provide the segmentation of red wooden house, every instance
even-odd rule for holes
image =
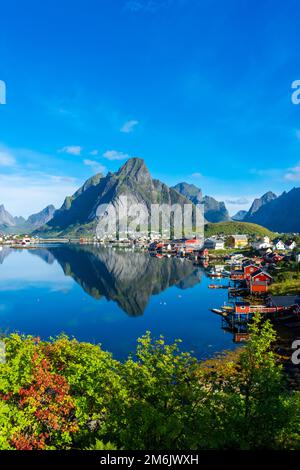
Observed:
[[[236,270],[232,270],[230,278],[233,280],[249,280],[249,279],[252,274],[260,269],[260,267],[250,261],[246,261],[242,266],[242,269]]]
[[[259,269],[251,274],[249,278],[248,282],[250,293],[257,294],[263,294],[267,292],[269,286],[272,282],[272,276],[268,273],[267,272],[262,270],[263,269]]]
[[[253,264],[249,264],[245,266],[244,267],[244,279],[246,279],[246,280],[250,279],[251,275],[259,270],[260,270],[259,266]]]

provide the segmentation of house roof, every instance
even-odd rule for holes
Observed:
[[[247,259],[245,260],[244,260],[242,264],[243,264],[243,266],[251,265],[252,263],[252,261],[248,259]]]
[[[280,261],[285,258],[284,256],[277,253],[274,253],[274,254],[270,256],[270,260],[272,261],[276,261],[276,260]]]
[[[248,239],[247,235],[241,235],[237,234],[239,235],[232,235],[232,237],[236,240],[248,240]]]
[[[259,269],[253,273],[250,274],[251,278],[254,278],[259,275],[262,274],[270,278],[271,280],[272,278],[272,276],[267,272],[261,269]]]
[[[254,262],[250,260],[247,260],[242,263],[242,264],[244,268],[252,266],[254,267],[258,267],[257,266]]]

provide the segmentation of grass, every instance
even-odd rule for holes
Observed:
[[[270,294],[275,295],[295,295],[300,294],[300,278],[298,279],[290,279],[278,282],[276,282],[270,286],[269,290]]]
[[[289,262],[284,264],[280,266],[280,269],[272,273],[274,277],[274,283],[270,287],[270,293],[274,295],[287,295],[291,294],[295,295],[300,294],[300,267],[299,263]]]
[[[242,254],[245,258],[254,256],[255,252],[250,248],[247,247],[243,248],[226,248],[223,250],[215,250],[209,249],[209,254],[212,258],[215,257],[222,257],[224,258],[233,254]]]
[[[275,281],[270,287],[270,293],[273,295],[291,295],[291,294],[295,295],[300,294],[300,271],[285,271],[281,272],[275,276]]]
[[[212,254],[219,255],[229,255],[234,253],[239,252],[243,253],[243,251],[239,249],[229,248],[227,249],[221,249],[217,250],[209,249],[209,254],[214,255]]]

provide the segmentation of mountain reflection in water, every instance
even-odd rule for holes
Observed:
[[[71,276],[88,294],[97,299],[104,297],[108,300],[114,300],[129,316],[137,316],[143,314],[152,295],[157,295],[169,287],[176,286],[180,289],[188,289],[201,281],[201,270],[197,268],[189,261],[177,258],[163,258],[159,259],[151,257],[148,253],[138,252],[128,252],[109,247],[83,246],[70,245],[33,249],[30,253],[41,258],[50,265],[56,259],[67,276]]]
[[[154,337],[165,336],[167,343],[179,338],[183,340],[182,349],[193,351],[197,357],[202,358],[210,356],[218,351],[234,347],[231,334],[223,330],[220,317],[211,313],[210,308],[224,304],[228,299],[227,289],[207,289],[211,281],[202,267],[195,267],[191,261],[175,258],[155,258],[144,252],[118,250],[111,247],[101,247],[89,245],[48,245],[16,249],[5,246],[0,247],[0,331],[8,333],[16,331],[46,339],[63,333],[80,341],[87,341],[93,343],[101,343],[103,348],[110,351],[118,358],[125,358],[136,349],[136,339],[149,330]]]

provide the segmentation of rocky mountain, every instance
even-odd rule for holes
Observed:
[[[132,207],[139,205],[141,213],[149,213],[151,204],[186,205],[204,204],[204,212],[205,222],[212,223],[231,221],[224,202],[220,202],[209,196],[202,196],[201,190],[194,185],[183,182],[173,187],[169,187],[160,181],[152,178],[143,160],[138,158],[129,159],[116,173],[110,172],[105,176],[100,173],[89,178],[72,196],[68,196],[59,210],[55,210],[54,206],[50,205],[40,212],[32,215],[26,220],[21,217],[14,217],[6,211],[3,205],[0,206],[0,232],[27,233],[31,232],[43,236],[73,236],[96,235],[99,226],[104,227],[110,223],[111,217],[108,209],[113,207],[117,213],[124,213],[123,219],[119,217],[120,226]],[[300,197],[300,187],[294,189],[277,197],[273,192],[269,191],[260,198],[255,199],[249,211],[239,211],[232,220],[256,223],[275,231],[300,231],[299,217]],[[148,232],[149,220],[146,215],[140,227],[143,232]],[[168,228],[168,221],[164,221],[163,230]],[[130,220],[134,220],[136,214],[132,214]],[[158,231],[159,227],[152,227],[150,229]],[[127,199],[125,206],[124,195]]]
[[[26,224],[26,219],[24,217],[20,216],[16,216],[15,218],[14,216],[15,225],[18,226],[22,226]]]
[[[127,197],[127,208],[139,204],[142,211],[149,211],[151,204],[190,204],[192,202],[177,191],[158,180],[152,178],[143,160],[138,158],[131,158],[115,173],[110,172],[105,176],[98,174],[87,180],[83,186],[70,197],[66,198],[61,208],[55,212],[54,217],[41,229],[35,233],[45,236],[55,235],[71,236],[94,235],[98,226],[103,227],[111,221],[107,206],[114,207],[118,213],[123,210],[127,213],[124,203],[123,196]],[[148,221],[145,217],[143,229],[148,230]],[[122,222],[122,217],[120,217],[120,225]]]
[[[212,197],[208,196],[204,196],[204,215],[207,221],[210,222],[220,222],[229,221],[230,219],[229,214],[227,210],[224,202],[219,202]]]
[[[253,202],[248,212],[244,217],[244,221],[254,221],[251,219],[256,212],[263,206],[276,199],[277,195],[270,191],[266,193],[260,198],[256,198]]]
[[[31,215],[28,218],[26,222],[32,229],[38,228],[48,223],[53,217],[56,209],[53,205],[48,205],[46,208],[39,212]]]
[[[190,200],[194,204],[199,204],[204,203],[204,217],[207,222],[217,222],[226,221],[230,220],[230,218],[224,202],[219,202],[212,197],[208,196],[202,197],[202,191],[194,185],[184,182],[180,183],[172,188]]]
[[[0,232],[7,233],[12,233],[16,234],[25,232],[29,233],[47,223],[53,216],[56,208],[52,205],[47,206],[46,208],[39,212],[35,214],[30,215],[27,220],[21,216],[13,217],[10,213],[6,211],[4,205],[0,205]]]
[[[202,191],[197,187],[195,185],[184,182],[180,183],[179,183],[172,188],[193,202],[193,204],[201,204],[202,202]]]
[[[244,210],[242,210],[238,211],[233,217],[232,215],[232,220],[237,221],[243,221],[245,217],[248,212]]]
[[[256,202],[254,213],[252,206],[244,220],[247,221],[262,225],[273,231],[280,232],[300,232],[300,188],[295,188],[287,192],[285,192],[277,198],[273,193],[268,193],[259,200],[263,200],[263,204],[260,204],[258,208]]]
[[[8,212],[6,210],[4,206],[5,205],[0,205],[0,230],[15,226],[16,224],[14,217]]]

